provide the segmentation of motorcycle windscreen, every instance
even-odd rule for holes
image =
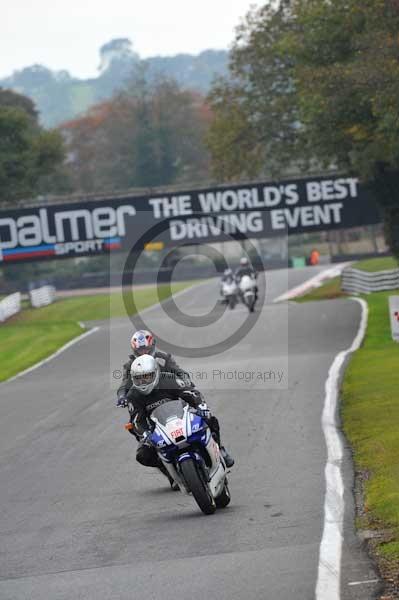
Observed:
[[[158,407],[152,412],[151,417],[155,417],[162,425],[166,425],[167,421],[173,418],[178,418],[182,419],[184,415],[184,409],[185,403],[181,400],[176,400],[174,401],[169,401],[162,405]]]

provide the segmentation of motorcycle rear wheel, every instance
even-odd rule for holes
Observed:
[[[180,466],[182,474],[187,485],[202,512],[207,515],[213,514],[216,510],[216,503],[209,490],[207,485],[203,480],[194,461],[191,459],[183,461]]]

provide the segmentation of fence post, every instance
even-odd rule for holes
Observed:
[[[399,296],[389,296],[389,305],[390,317],[392,337],[394,341],[399,342]]]

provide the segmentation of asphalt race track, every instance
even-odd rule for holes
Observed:
[[[204,348],[203,358],[181,358],[181,363],[190,370],[221,423],[224,442],[237,461],[230,476],[232,504],[210,517],[203,516],[192,499],[171,491],[162,476],[135,463],[135,440],[122,428],[127,412],[116,409],[110,387],[118,384],[118,370],[128,351],[128,339],[133,325],[122,319],[114,320],[39,369],[0,387],[0,600],[197,600],[206,598],[221,600],[312,600],[315,593],[324,510],[326,448],[321,422],[327,372],[337,353],[350,346],[359,328],[360,306],[351,300],[304,304],[273,304],[271,300],[315,274],[315,268],[295,271],[276,271],[268,274],[266,302],[247,324],[253,329],[228,343],[229,336],[249,318],[243,305],[225,313],[220,305],[215,308],[216,324],[193,328],[176,323],[177,308],[170,308],[170,318],[158,306],[142,316],[161,338],[190,349]],[[363,582],[377,578],[353,531],[352,470],[348,451],[344,466],[346,513],[341,585],[341,600],[374,598],[377,584]],[[216,303],[218,283],[212,280],[178,296],[175,304],[193,318],[203,317]],[[216,342],[222,351],[215,355],[206,350]]]

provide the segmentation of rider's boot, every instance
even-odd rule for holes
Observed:
[[[160,459],[159,462],[158,467],[161,472],[168,480],[173,491],[177,491],[180,489],[178,485],[174,480]]]
[[[213,415],[207,421],[208,425],[209,425],[214,439],[218,445],[220,449],[221,454],[224,460],[227,468],[233,467],[235,461],[234,460],[227,451],[225,447],[221,443],[220,427],[218,419]]]
[[[234,464],[235,462],[232,456],[231,457],[224,446],[221,446],[220,448],[221,454],[224,460],[227,467],[227,468],[231,468]]]

